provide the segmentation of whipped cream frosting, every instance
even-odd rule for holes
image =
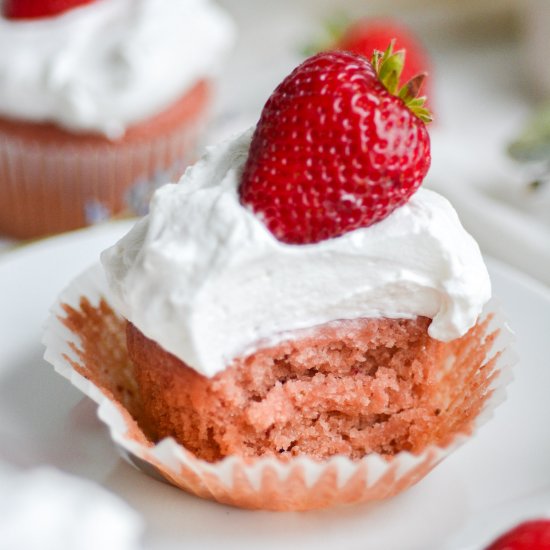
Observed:
[[[157,191],[152,201],[150,213],[114,246],[101,254],[117,309],[147,336],[203,375],[212,376],[226,368],[235,357],[293,336],[291,332],[337,320],[375,317],[406,318],[425,316],[432,318],[428,333],[437,340],[448,341],[465,334],[475,323],[485,302],[490,298],[490,280],[477,244],[461,225],[454,209],[448,201],[433,191],[421,189],[404,205],[380,222],[316,244],[290,245],[278,241],[255,215],[238,201],[238,184],[250,143],[251,131],[211,149],[196,165],[188,169],[179,184],[168,184]]]
[[[128,127],[161,112],[182,95],[200,78],[211,76],[221,63],[224,51],[232,44],[234,33],[233,23],[224,12],[209,0],[97,0],[89,4],[67,11],[55,17],[30,20],[10,20],[0,16],[0,115],[35,122],[49,121],[74,131],[101,133],[112,139],[120,138]]]

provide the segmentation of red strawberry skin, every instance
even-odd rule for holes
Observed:
[[[533,520],[519,525],[503,535],[490,545],[486,550],[550,550],[550,520]]]
[[[345,52],[323,52],[307,60],[297,68],[279,85],[266,104],[253,136],[239,191],[242,203],[252,209],[280,241],[292,244],[315,243],[379,221],[406,202],[422,183],[431,162],[429,137],[425,124],[410,111],[401,99],[389,93],[379,80],[371,64],[364,58]]]
[[[419,74],[428,73],[419,94],[431,96],[429,72],[431,74],[431,60],[425,48],[418,38],[405,26],[391,19],[360,19],[351,25],[340,38],[336,45],[338,49],[364,56],[371,60],[374,50],[384,51],[392,40],[395,40],[394,50],[406,50],[406,62],[402,75],[402,83],[406,82]]]
[[[9,19],[32,19],[50,17],[57,15],[76,7],[90,3],[95,0],[4,0],[2,7],[2,11],[4,16]]]

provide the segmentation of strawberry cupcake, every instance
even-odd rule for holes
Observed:
[[[102,254],[104,273],[98,265],[83,276],[60,297],[46,333],[47,360],[97,401],[117,443],[139,463],[147,462],[169,481],[200,496],[239,506],[285,510],[314,508],[386,498],[414,484],[476,428],[498,401],[497,373],[508,365],[506,327],[490,308],[491,284],[477,244],[463,229],[450,203],[434,192],[419,188],[430,164],[430,145],[426,125],[429,115],[409,84],[397,88],[403,59],[390,48],[372,61],[344,52],[324,53],[308,59],[281,83],[267,103],[255,129],[213,148],[174,185],[170,183],[155,192],[149,213],[122,240]]]
[[[193,157],[198,135],[204,124],[212,94],[212,79],[233,39],[234,29],[229,17],[209,0],[45,0],[40,2],[5,0],[0,6],[0,153],[0,233],[25,238],[81,227],[123,213],[142,213],[155,186],[178,176]]]

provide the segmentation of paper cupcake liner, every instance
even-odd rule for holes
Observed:
[[[186,166],[195,160],[198,139],[207,117],[208,89],[203,87],[190,94],[188,107],[179,105],[163,114],[160,122],[154,120],[135,127],[120,141],[112,141],[96,136],[73,136],[54,128],[48,130],[43,126],[34,130],[29,123],[2,122],[0,129],[0,233],[19,238],[29,238],[73,229],[100,222],[118,215],[142,215],[154,189],[162,184],[179,179]],[[169,123],[164,120],[173,109],[174,113]]]
[[[240,507],[275,510],[304,510],[384,499],[400,492],[422,479],[435,465],[464,442],[491,417],[496,406],[505,399],[505,387],[511,379],[511,367],[517,360],[511,346],[513,336],[497,304],[492,300],[485,308],[481,319],[491,319],[485,333],[488,348],[475,375],[480,377],[479,386],[483,394],[477,414],[467,433],[458,433],[443,447],[431,445],[418,454],[401,452],[389,459],[373,453],[356,462],[341,455],[320,462],[306,457],[295,457],[286,462],[271,458],[244,459],[233,455],[215,463],[204,462],[170,437],[155,444],[149,441],[125,405],[124,393],[117,395],[101,378],[110,374],[107,368],[97,369],[102,359],[114,353],[125,355],[124,331],[120,334],[124,323],[109,307],[109,295],[102,269],[98,264],[80,276],[64,291],[53,308],[46,326],[43,340],[46,347],[45,357],[58,372],[98,404],[98,416],[109,428],[111,437],[129,462],[145,472],[201,497]],[[97,354],[87,358],[83,352],[81,336],[66,327],[67,308],[84,309],[93,318],[109,317],[103,324],[103,330],[112,330],[113,336]]]

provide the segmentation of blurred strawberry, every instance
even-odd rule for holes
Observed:
[[[418,74],[429,73],[431,69],[430,58],[420,40],[405,26],[391,19],[361,19],[349,26],[335,44],[334,48],[362,55],[368,59],[372,57],[374,50],[384,51],[388,43],[395,39],[394,50],[406,50],[406,63],[401,77],[403,82],[407,82]],[[431,87],[429,77],[424,80],[423,87],[420,91],[421,95],[429,95],[426,90]]]
[[[401,78],[401,83],[407,82],[419,74],[427,75],[418,94],[432,99],[425,104],[431,108],[433,101],[432,81],[430,77],[432,66],[430,57],[421,41],[409,28],[393,19],[367,18],[360,19],[350,24],[345,18],[335,18],[326,22],[325,27],[325,39],[309,45],[304,49],[307,56],[320,51],[335,50],[342,50],[361,55],[370,60],[375,50],[384,51],[389,43],[393,41],[395,51],[404,50],[406,54],[406,63]]]
[[[489,546],[486,550],[550,550],[550,520],[533,520],[520,524],[500,537]]]
[[[95,0],[5,0],[2,4],[2,12],[5,17],[9,19],[32,19],[50,17],[57,15],[76,7],[90,3]]]

